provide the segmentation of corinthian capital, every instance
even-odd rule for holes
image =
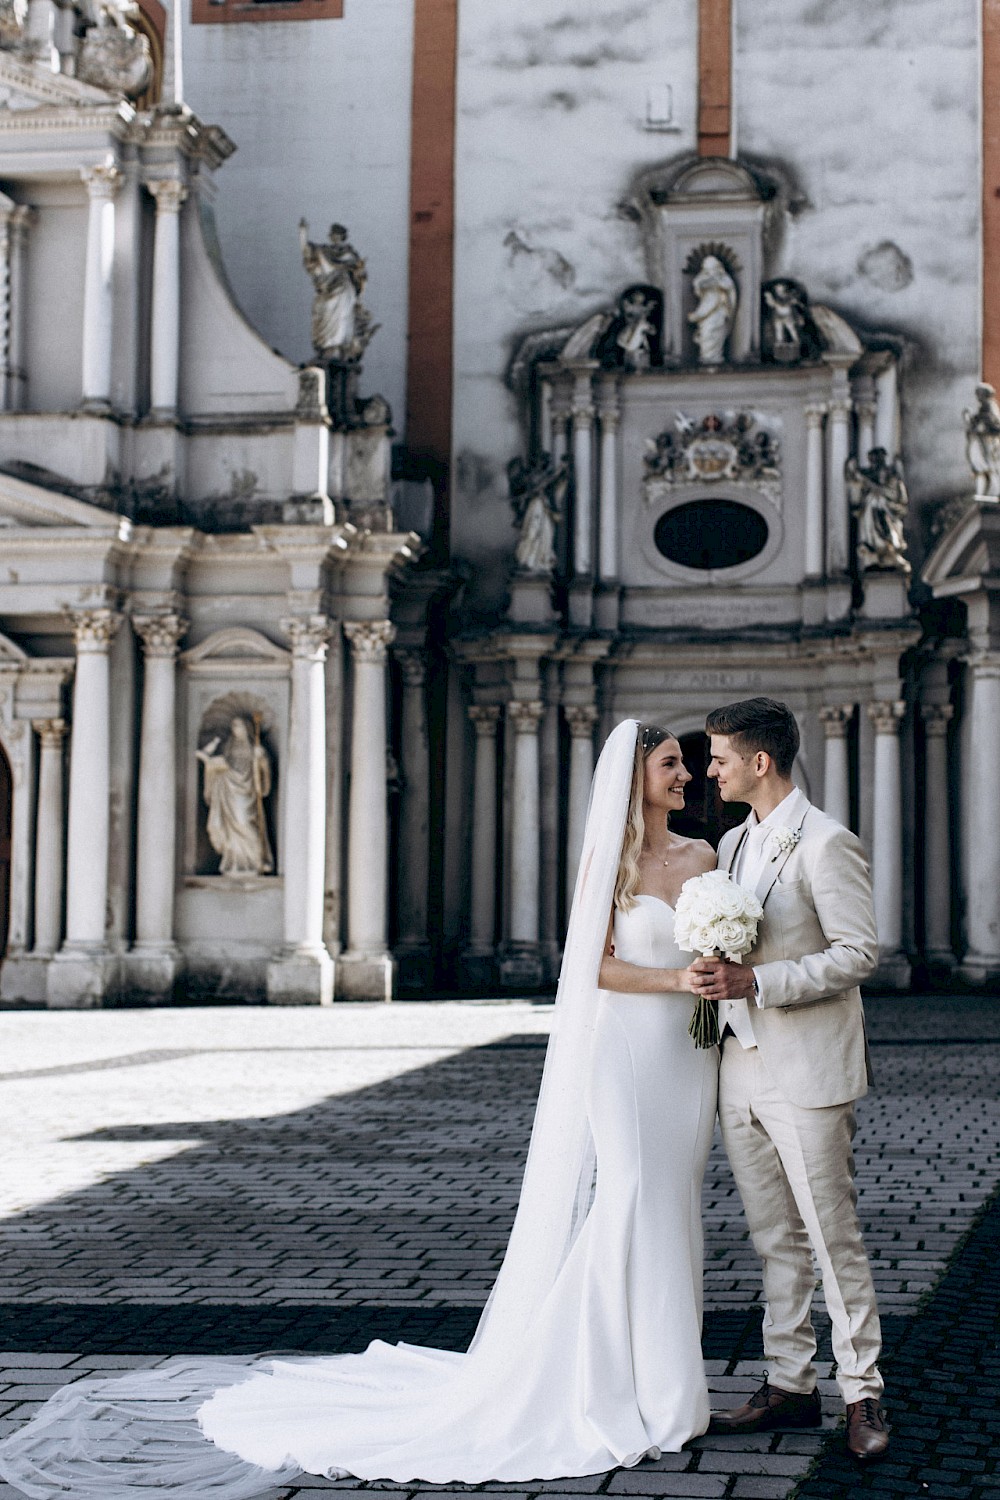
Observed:
[[[190,621],[176,613],[156,616],[133,616],[133,627],[143,642],[144,654],[146,658],[172,658],[176,655],[179,643],[189,627]]]
[[[109,160],[81,170],[81,176],[92,199],[113,200],[125,178],[113,161]]]
[[[954,709],[950,704],[937,704],[925,703],[920,706],[920,711],[928,738],[943,738],[947,736],[949,723],[953,717]]]
[[[869,703],[867,709],[868,714],[874,725],[876,735],[898,735],[905,712],[905,703],[901,700],[889,700]]]
[[[31,721],[43,748],[58,749],[66,734],[68,726],[66,720],[60,719],[37,720]]]
[[[73,610],[69,611],[72,622],[77,653],[107,653],[121,623],[122,614],[108,608],[100,608],[92,610]]]
[[[507,711],[517,734],[537,734],[539,725],[544,714],[544,704],[539,701],[526,701],[514,700],[509,703]]]
[[[424,652],[413,648],[400,648],[394,654],[399,666],[404,686],[411,688],[418,688],[424,684],[426,677],[426,658]]]
[[[854,705],[840,705],[820,708],[819,719],[823,726],[826,739],[842,739],[846,737],[849,725],[854,712]]]
[[[564,713],[569,729],[572,738],[588,739],[592,737],[598,717],[598,710],[592,706],[569,705],[564,707]]]
[[[374,663],[381,664],[385,662],[388,648],[396,636],[395,626],[388,620],[375,621],[349,622],[344,623],[344,633],[351,645],[353,659],[357,663]]]
[[[184,184],[173,178],[148,180],[146,186],[155,199],[158,213],[178,213],[188,195],[188,190]]]
[[[331,632],[330,621],[324,616],[317,615],[304,618],[298,617],[289,617],[281,621],[281,628],[290,641],[293,657],[311,660],[324,660]]]

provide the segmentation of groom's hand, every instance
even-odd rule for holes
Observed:
[[[698,977],[696,992],[713,1001],[749,998],[754,994],[753,970],[750,966],[732,963],[719,959],[703,958],[695,961],[691,967]]]

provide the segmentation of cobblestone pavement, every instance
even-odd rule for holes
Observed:
[[[374,1335],[464,1347],[498,1265],[514,1208],[551,1010],[545,1003],[446,1003],[283,1011],[225,1008],[83,1013],[0,1012],[0,1351],[0,1431],[9,1431],[64,1382],[182,1352],[359,1349]],[[980,1383],[992,1378],[994,1414],[998,1390],[996,1305],[982,1291],[996,1268],[1000,1206],[985,1207],[1000,1178],[1000,1005],[990,999],[874,1000],[869,1007],[878,1089],[860,1105],[856,1152],[861,1209],[887,1331],[889,1396],[900,1429],[892,1462],[860,1478],[821,1433],[709,1440],[637,1470],[544,1486],[544,1492],[727,1496],[849,1496],[862,1484],[902,1496],[1000,1494]],[[758,1270],[726,1162],[717,1144],[706,1179],[706,1356],[718,1404],[733,1404],[761,1377]],[[840,1412],[826,1344],[821,1344],[825,1424],[834,1427]],[[979,1438],[950,1441],[941,1424],[960,1409]],[[303,1480],[284,1496],[352,1485]],[[935,1363],[949,1366],[943,1384],[931,1378]],[[504,1493],[537,1494],[542,1487],[510,1486]]]

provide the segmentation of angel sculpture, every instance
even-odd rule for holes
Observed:
[[[569,477],[569,466],[565,459],[556,467],[548,454],[543,454],[533,466],[518,458],[512,460],[508,468],[510,492],[521,536],[514,551],[518,571],[536,575],[551,574],[557,561],[554,545],[556,524],[560,520]]]
[[[651,315],[655,312],[654,303],[639,291],[623,298],[622,307],[623,325],[617,335],[615,342],[621,351],[625,368],[631,370],[648,370],[651,362],[651,340],[657,329]]]
[[[994,389],[991,385],[983,383],[976,386],[977,409],[963,412],[967,458],[975,480],[974,494],[978,497],[1000,497],[1000,410]]]
[[[904,526],[909,506],[907,490],[898,461],[889,462],[884,448],[877,447],[870,449],[867,466],[861,467],[855,458],[848,459],[845,469],[851,511],[857,517],[857,558],[860,570],[890,570],[910,574],[911,566],[905,555],[907,547]]]

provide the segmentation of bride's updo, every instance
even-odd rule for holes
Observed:
[[[639,861],[645,834],[643,806],[645,763],[649,755],[665,740],[676,738],[671,731],[660,726],[649,724],[639,724],[637,736],[629,805],[614,896],[614,907],[624,912],[629,911],[635,903],[635,893],[640,882]]]

